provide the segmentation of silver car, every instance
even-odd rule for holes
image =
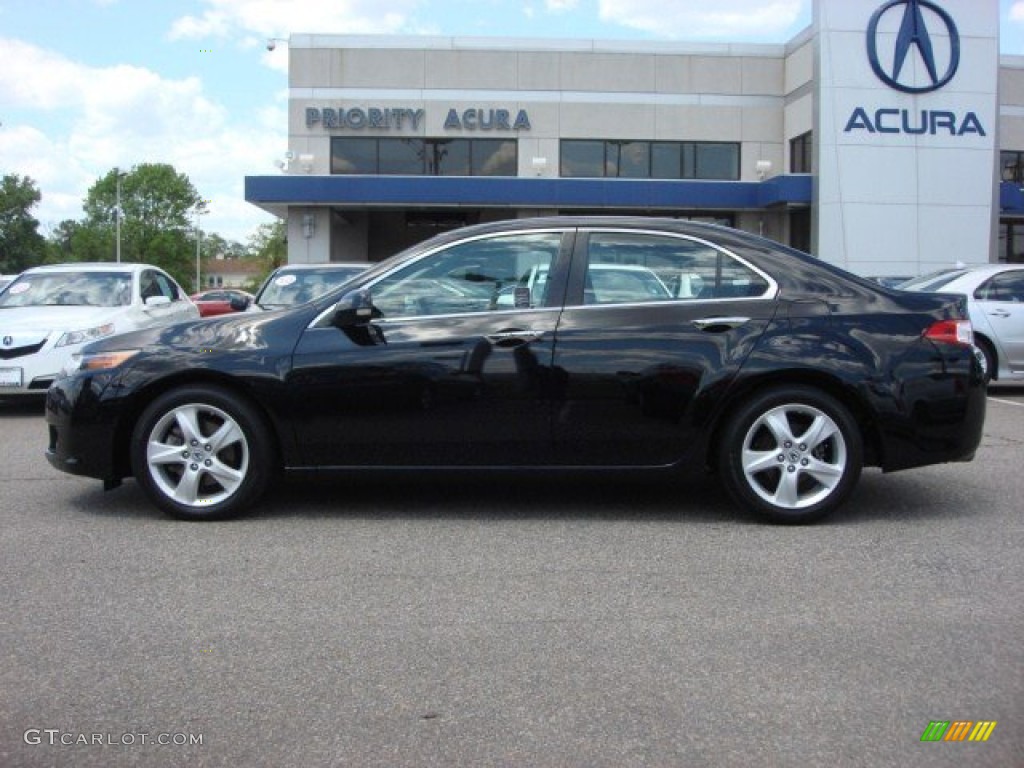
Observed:
[[[1024,264],[990,264],[945,269],[915,278],[898,286],[902,290],[924,291],[963,294],[967,296],[969,314],[974,330],[975,343],[985,358],[986,376],[989,380],[1008,382],[1024,381]]]

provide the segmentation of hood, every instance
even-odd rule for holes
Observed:
[[[87,352],[99,352],[135,348],[159,354],[169,349],[179,352],[208,356],[223,352],[246,351],[257,351],[280,342],[282,336],[298,336],[313,317],[312,311],[298,313],[251,313],[242,312],[139,330],[95,342],[86,347]]]
[[[77,330],[114,321],[124,314],[124,307],[66,306],[34,306],[32,307],[14,307],[0,309],[0,329],[13,331],[34,330],[42,332],[53,330]]]
[[[53,334],[86,329],[114,322],[116,332],[124,329],[124,307],[49,306],[44,307],[16,307],[0,309],[0,336],[11,337],[15,346],[20,346],[40,343]]]

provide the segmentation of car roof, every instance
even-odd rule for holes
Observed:
[[[153,265],[129,262],[74,262],[68,263],[36,266],[28,269],[21,274],[43,274],[49,272],[61,272],[71,270],[86,272],[108,272],[112,271],[135,272],[147,269],[156,269],[163,271],[162,269]]]
[[[324,262],[322,263],[300,263],[283,265],[275,269],[275,273],[286,271],[303,271],[313,269],[321,270],[361,268],[367,268],[373,265],[371,262]]]

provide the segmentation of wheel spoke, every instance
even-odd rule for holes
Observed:
[[[147,462],[151,465],[179,465],[187,463],[187,458],[183,457],[184,448],[180,445],[171,445],[155,440],[151,440],[147,445]]]
[[[798,506],[800,499],[798,488],[798,483],[799,473],[784,471],[781,474],[778,485],[773,496],[773,502],[782,507],[789,509],[795,508]]]
[[[832,420],[823,414],[819,413],[815,417],[812,423],[799,439],[807,445],[809,450],[816,448],[838,433],[838,429]]]
[[[810,464],[802,470],[812,477],[820,484],[829,489],[834,488],[841,480],[844,474],[845,466],[841,464],[830,464],[814,458],[809,458]]]
[[[774,437],[778,446],[783,445],[786,441],[795,442],[785,409],[777,409],[765,414],[761,421]]]
[[[177,424],[181,432],[186,445],[190,444],[192,440],[200,441],[203,439],[199,425],[198,414],[198,408],[195,406],[184,406],[177,409],[174,414],[175,423]]]
[[[188,505],[195,505],[199,500],[199,488],[200,474],[196,471],[185,470],[178,484],[173,490],[173,495],[174,500],[180,503]]]
[[[214,458],[212,465],[206,468],[206,473],[212,476],[222,487],[227,494],[234,492],[237,488],[245,479],[245,473],[228,466]]]
[[[744,471],[748,476],[752,476],[767,470],[779,468],[778,454],[778,450],[766,451],[756,451],[748,448],[744,448],[741,459]]]
[[[218,453],[224,448],[235,443],[244,442],[245,438],[243,433],[237,424],[231,420],[227,420],[210,436],[205,438],[206,444],[210,445],[214,454]]]

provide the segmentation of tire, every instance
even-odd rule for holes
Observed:
[[[264,493],[273,469],[274,457],[270,434],[256,410],[236,395],[215,386],[192,385],[167,392],[150,404],[140,416],[132,435],[130,453],[135,478],[149,498],[165,512],[177,518],[191,520],[218,520],[243,514]]]
[[[993,379],[997,378],[998,359],[995,350],[991,341],[986,338],[978,337],[975,342],[975,346],[980,350],[984,359],[985,370],[983,376],[985,384],[990,383]]]
[[[813,388],[795,385],[770,390],[743,403],[723,428],[719,445],[719,467],[726,490],[736,503],[777,523],[805,523],[820,519],[840,506],[855,486],[863,466],[863,443],[856,422],[845,407],[833,398]]]

